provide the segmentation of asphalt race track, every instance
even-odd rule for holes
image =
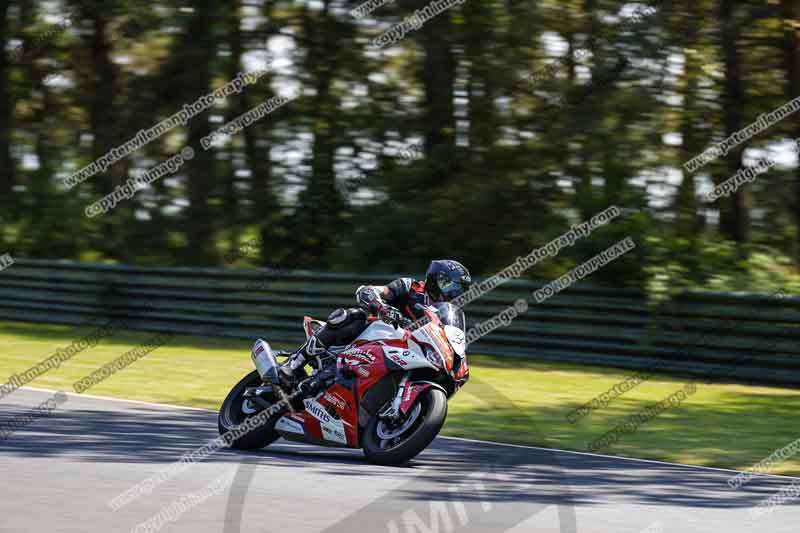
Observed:
[[[681,533],[796,532],[800,518],[800,499],[790,502],[759,518],[750,517],[750,509],[795,480],[776,476],[756,478],[739,490],[731,490],[726,482],[734,472],[600,456],[442,438],[406,468],[375,467],[364,463],[361,452],[296,445],[281,441],[258,454],[224,450],[187,469],[115,512],[107,502],[216,436],[216,414],[206,411],[71,395],[48,418],[42,418],[0,442],[0,530],[4,533],[105,533],[161,530],[169,533],[308,532],[342,533],[469,532]],[[52,396],[52,392],[22,389],[0,401],[0,424],[27,412]],[[205,499],[179,513],[164,514],[163,510],[184,496],[209,488],[216,480],[224,480],[224,490],[204,490]],[[158,514],[171,517],[154,528],[135,527]]]

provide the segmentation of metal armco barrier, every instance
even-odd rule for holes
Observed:
[[[644,294],[638,290],[602,288],[578,284],[537,305],[531,294],[544,284],[514,279],[465,308],[470,325],[487,320],[525,296],[531,304],[527,313],[470,346],[470,353],[662,371],[677,374],[785,385],[800,385],[800,298],[693,291],[657,308],[648,305]],[[262,337],[274,342],[300,342],[303,338],[301,323],[304,314],[324,319],[335,307],[353,306],[356,286],[367,283],[384,284],[400,274],[375,275],[335,274],[304,271],[278,272],[266,269],[171,268],[116,266],[59,261],[18,259],[14,265],[0,274],[0,319],[75,325],[101,324],[112,318],[124,318],[132,329],[244,338]]]

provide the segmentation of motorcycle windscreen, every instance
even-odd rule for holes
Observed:
[[[443,326],[450,326],[461,330],[462,332],[466,330],[466,321],[464,312],[458,307],[448,302],[437,302],[432,305],[436,309],[436,313]]]

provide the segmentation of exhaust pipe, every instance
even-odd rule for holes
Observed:
[[[271,383],[275,385],[280,385],[279,366],[270,345],[265,341],[259,338],[254,345],[251,357],[256,368],[263,381]]]

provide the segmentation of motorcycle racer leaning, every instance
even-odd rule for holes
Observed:
[[[358,288],[355,295],[359,308],[337,309],[329,315],[326,325],[309,338],[306,343],[286,360],[280,367],[283,378],[290,382],[305,377],[304,365],[311,359],[325,352],[327,347],[349,345],[369,326],[368,316],[374,316],[396,327],[405,327],[424,314],[416,305],[428,305],[432,302],[449,302],[460,296],[469,290],[471,283],[471,277],[468,270],[461,263],[451,260],[434,260],[430,264],[424,281],[415,281],[410,278],[401,278],[393,281],[385,286],[362,286]]]

